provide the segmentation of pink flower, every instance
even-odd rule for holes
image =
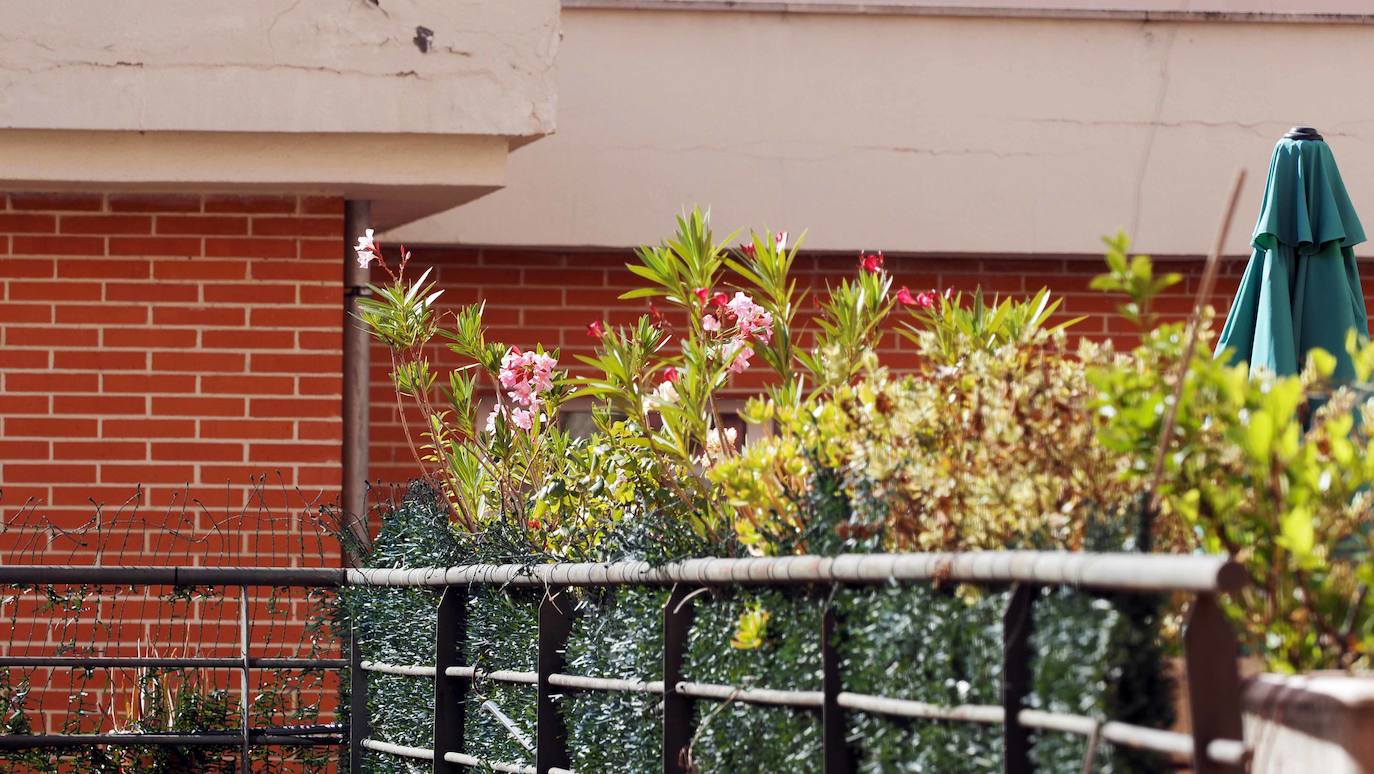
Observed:
[[[780,231],[775,236],[775,246],[777,251],[781,252],[786,250],[788,238],[788,231]]]
[[[702,317],[702,326],[705,331],[718,331],[720,328],[720,324],[715,315],[707,314]]]
[[[693,292],[698,299],[700,305],[704,307],[706,304],[710,291],[706,288],[696,288]]]
[[[754,354],[753,350],[740,340],[734,340],[725,346],[724,358],[729,361],[727,368],[728,373],[737,374],[744,372],[750,365],[749,360]]]
[[[755,258],[755,247],[752,241],[741,245],[739,249],[744,254],[750,258]]]
[[[859,262],[861,267],[865,272],[872,273],[877,273],[883,269],[884,261],[884,254],[880,251],[875,253],[861,253]]]
[[[920,292],[915,298],[914,301],[915,306],[925,309],[931,309],[936,307],[940,299],[938,292],[934,290]]]
[[[515,346],[503,356],[498,381],[516,407],[510,414],[511,421],[523,429],[529,429],[541,403],[539,394],[553,388],[552,374],[557,361],[545,353],[523,352]],[[503,412],[498,408],[488,420],[489,428],[494,427],[495,415]]]
[[[897,302],[904,306],[910,307],[915,306],[917,302],[907,286],[902,286],[898,291],[896,295]]]
[[[724,292],[716,292],[711,299],[712,304],[717,307],[726,307],[729,301],[729,296]]]
[[[535,409],[527,409],[515,408],[510,413],[511,421],[518,427],[527,431],[532,428],[533,420],[535,413]]]
[[[734,298],[729,301],[727,308],[734,317],[741,336],[745,338],[757,338],[767,344],[771,339],[773,320],[772,316],[743,292],[737,292]]]
[[[597,320],[587,324],[587,335],[598,340],[602,339],[605,333],[603,322]]]
[[[674,367],[670,366],[664,370],[662,380],[663,382],[676,383],[680,380],[680,372]]]

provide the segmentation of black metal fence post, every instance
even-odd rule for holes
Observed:
[[[251,724],[250,705],[250,657],[251,639],[248,585],[240,585],[240,656],[241,660],[240,673],[241,701],[241,754],[240,771],[244,774],[252,774],[250,735]]]
[[[1004,774],[1028,774],[1034,770],[1030,756],[1031,742],[1029,729],[1021,724],[1019,716],[1031,687],[1031,636],[1033,629],[1033,607],[1040,590],[1036,585],[1015,584],[1003,618],[1003,661],[1002,702],[1004,714]]]
[[[837,623],[833,606],[828,605],[823,613],[821,631],[822,689],[823,696],[822,718],[824,774],[851,774],[854,767],[853,757],[846,740],[846,728],[843,713],[838,703],[838,696],[842,688],[839,652],[836,647]]]
[[[1238,665],[1239,648],[1233,631],[1214,595],[1201,593],[1194,600],[1184,637],[1189,702],[1194,750],[1193,771],[1197,774],[1242,774],[1244,766],[1211,762],[1207,754],[1208,745],[1215,739],[1242,740],[1243,736],[1241,693]]]
[[[537,702],[536,755],[536,772],[546,774],[552,768],[568,768],[570,764],[567,748],[565,725],[553,696],[556,688],[549,683],[549,675],[564,671],[566,660],[566,642],[572,626],[572,599],[564,588],[555,586],[548,589],[538,608]]]
[[[458,774],[464,771],[462,765],[444,760],[444,752],[464,753],[465,704],[468,679],[446,675],[447,668],[464,665],[464,652],[468,595],[465,586],[451,586],[443,590],[438,609],[435,648],[434,755],[433,770],[434,774]]]
[[[693,735],[693,699],[676,692],[675,687],[683,678],[683,664],[694,615],[690,589],[675,585],[668,597],[663,613],[664,658],[663,663],[664,689],[662,767],[664,774],[687,774],[685,756]]]

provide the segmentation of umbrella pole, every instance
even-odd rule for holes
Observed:
[[[1175,426],[1187,374],[1194,356],[1202,322],[1204,308],[1213,291],[1222,250],[1232,222],[1246,175],[1245,168],[1237,170],[1214,242],[1206,260],[1200,284],[1190,316],[1185,338],[1186,343],[1173,390],[1173,399],[1167,407],[1141,522],[1152,521],[1159,504],[1158,490],[1163,476],[1166,457]],[[1148,544],[1149,535],[1141,535],[1142,539]]]

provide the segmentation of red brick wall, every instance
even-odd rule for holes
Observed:
[[[528,348],[537,343],[562,349],[561,364],[576,365],[573,355],[590,353],[592,341],[587,335],[586,324],[596,319],[615,324],[629,323],[648,309],[644,302],[618,302],[619,294],[641,283],[624,266],[631,253],[487,248],[455,249],[414,249],[414,266],[434,265],[447,308],[485,300],[489,338]],[[1114,315],[1117,300],[1089,289],[1090,280],[1106,268],[1099,256],[1018,258],[888,255],[885,262],[898,287],[971,289],[980,285],[989,293],[1027,295],[1045,286],[1064,299],[1064,315],[1089,317],[1071,329],[1075,337],[1112,338],[1120,347],[1133,345],[1132,328]],[[387,377],[389,365],[385,351],[374,346],[372,386],[372,476],[387,481],[403,481],[415,475],[417,468],[399,423],[396,402]],[[801,255],[795,264],[800,286],[821,290],[855,271],[858,253],[850,255]],[[1182,317],[1190,310],[1200,277],[1201,260],[1194,258],[1157,259],[1157,270],[1183,272],[1186,280],[1162,298],[1158,309],[1167,316]],[[1224,314],[1244,267],[1244,260],[1227,260],[1212,303]],[[912,345],[893,331],[884,338],[884,361],[897,369],[913,364]],[[449,362],[443,351],[436,351],[436,361]],[[758,383],[745,380],[735,386],[747,388]]]
[[[0,203],[0,477],[6,517],[28,500],[59,525],[74,526],[92,516],[91,499],[112,507],[127,501],[143,483],[142,507],[152,512],[197,498],[211,509],[241,507],[256,477],[267,476],[267,488],[283,506],[289,502],[282,489],[329,496],[339,487],[341,363],[342,201],[333,198],[200,195],[10,193]],[[240,539],[185,550],[193,556],[158,556],[148,561],[199,561],[213,555],[278,553],[291,562],[291,547],[251,529]]]

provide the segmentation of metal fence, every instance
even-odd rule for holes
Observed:
[[[1237,590],[1243,582],[1242,568],[1218,557],[1121,554],[990,552],[972,554],[911,554],[691,560],[655,568],[641,561],[609,564],[487,565],[414,569],[356,569],[345,571],[347,584],[441,589],[434,664],[361,663],[355,675],[350,757],[359,772],[363,751],[432,762],[435,773],[454,774],[470,767],[533,774],[571,774],[566,731],[554,699],[560,694],[576,691],[630,692],[662,696],[662,767],[665,774],[686,773],[685,751],[693,736],[694,703],[726,701],[797,708],[820,713],[825,773],[852,772],[856,761],[845,740],[845,713],[860,712],[907,718],[1003,725],[1004,772],[1031,772],[1031,732],[1056,732],[1088,736],[1090,752],[1100,740],[1190,761],[1196,774],[1232,774],[1244,771],[1249,756],[1243,742],[1236,638],[1218,603],[1217,594]],[[825,613],[821,624],[822,688],[816,692],[699,683],[684,680],[683,663],[698,590],[723,586],[814,586],[920,582],[945,582],[1012,587],[1004,617],[1002,704],[945,706],[846,691],[836,644],[838,620]],[[1026,706],[1031,682],[1031,640],[1037,591],[1047,586],[1143,594],[1182,592],[1193,596],[1184,641],[1192,731],[1188,734],[1079,715],[1035,710]],[[569,587],[642,586],[672,587],[663,614],[663,680],[610,679],[567,673],[563,649],[573,623]],[[463,662],[468,589],[481,585],[544,588],[546,592],[539,604],[536,671],[481,671]],[[474,679],[535,686],[537,696],[535,766],[478,759],[464,750],[465,695]],[[409,747],[369,738],[363,672],[434,677],[434,748]]]
[[[232,658],[65,655],[0,655],[0,667],[80,670],[165,668],[194,670],[231,669],[239,672],[239,728],[198,732],[87,733],[65,734],[0,734],[0,750],[45,748],[174,746],[239,748],[242,772],[251,770],[250,749],[263,746],[340,747],[347,744],[347,728],[337,724],[252,727],[250,676],[256,670],[321,670],[341,672],[351,667],[348,658],[275,658],[255,655],[251,636],[251,588],[336,588],[347,580],[342,570],[327,568],[102,567],[80,566],[0,565],[0,584],[19,586],[52,586],[85,585],[95,588],[144,587],[238,587],[237,656]]]
[[[570,774],[566,731],[554,698],[573,691],[629,692],[662,696],[662,771],[686,772],[685,751],[692,737],[696,702],[736,702],[797,708],[820,714],[825,773],[852,772],[855,759],[845,740],[845,713],[862,712],[904,718],[1003,725],[1004,772],[1030,772],[1032,731],[1085,735],[1092,751],[1099,740],[1188,760],[1198,774],[1243,772],[1249,755],[1243,743],[1236,641],[1216,596],[1240,588],[1244,575],[1238,566],[1218,557],[1123,554],[991,552],[971,554],[910,554],[689,560],[656,568],[645,563],[457,566],[450,568],[390,569],[0,566],[0,584],[239,586],[245,601],[252,586],[335,588],[346,585],[434,588],[440,592],[434,664],[387,664],[362,661],[355,645],[351,659],[276,659],[255,657],[251,651],[247,606],[241,611],[239,658],[2,657],[0,666],[234,668],[242,674],[242,724],[240,729],[196,734],[78,734],[0,735],[0,749],[94,745],[236,745],[247,772],[250,747],[261,745],[348,745],[352,772],[361,772],[364,751],[432,762],[435,773],[452,774],[474,766],[505,772]],[[828,612],[821,624],[822,688],[816,692],[699,683],[684,680],[683,663],[698,590],[726,586],[811,586],[920,582],[962,583],[1012,588],[1004,620],[1002,704],[945,706],[847,691],[835,641],[840,622]],[[1192,730],[1190,734],[1028,707],[1035,600],[1045,586],[1147,594],[1183,592],[1192,596],[1184,646]],[[663,680],[648,681],[567,674],[563,650],[573,622],[569,587],[652,586],[672,588],[663,613]],[[545,588],[539,607],[536,671],[481,671],[463,662],[468,589],[479,585]],[[248,720],[248,676],[252,670],[273,668],[350,669],[350,727],[252,728]],[[475,758],[464,747],[466,693],[475,679],[535,686],[537,714],[534,766]],[[405,747],[369,737],[366,673],[434,677],[434,748]]]

